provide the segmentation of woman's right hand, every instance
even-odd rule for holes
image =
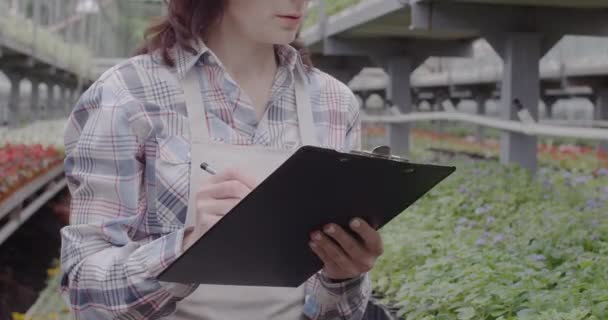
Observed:
[[[256,180],[246,175],[241,171],[237,169],[227,169],[218,173],[210,178],[209,183],[203,184],[196,194],[196,227],[187,229],[182,246],[184,250],[189,247],[253,190],[257,184]]]

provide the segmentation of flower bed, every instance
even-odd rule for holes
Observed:
[[[406,319],[478,319],[489,320],[528,319],[553,320],[608,319],[608,208],[608,169],[598,170],[595,175],[579,175],[566,171],[541,169],[536,178],[529,177],[524,169],[488,162],[473,164],[459,164],[457,173],[440,185],[394,221],[382,231],[387,249],[373,273],[375,289],[387,296],[387,301],[400,307],[399,315]]]
[[[567,144],[557,144],[547,139],[544,143],[540,143],[538,149],[538,155],[541,165],[556,167],[575,170],[596,170],[604,167],[608,167],[608,153],[598,151],[591,147],[583,145]],[[466,137],[461,137],[448,134],[418,129],[413,129],[414,144],[420,148],[437,147],[442,149],[460,152],[474,153],[484,157],[498,157],[500,150],[499,140],[495,139],[487,139],[482,143],[476,142],[474,138],[470,136]]]
[[[64,155],[62,148],[62,134],[65,120],[56,120],[54,121],[41,121],[19,129],[10,129],[4,128],[0,129],[0,203],[22,187],[28,183],[52,169],[63,163]]]
[[[24,145],[15,145],[7,144],[0,148],[0,203],[17,191],[22,187],[44,173],[62,163],[63,155],[52,146],[46,147],[39,144],[30,146]]]

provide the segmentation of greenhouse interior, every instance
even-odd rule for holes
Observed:
[[[451,168],[455,171],[435,183],[403,177],[403,190],[391,190],[390,185],[371,185],[365,171],[350,176],[362,204],[381,196],[412,200],[377,230],[383,246],[371,269],[364,272],[370,281],[368,294],[343,298],[334,311],[321,309],[305,319],[494,320],[608,320],[608,0],[271,0],[205,1],[167,0],[0,0],[0,320],[135,319],[186,319],[172,314],[182,300],[148,288],[164,285],[150,274],[130,275],[136,255],[132,249],[185,228],[186,201],[180,217],[137,205],[149,199],[117,203],[112,199],[85,200],[104,191],[116,196],[128,186],[168,187],[166,181],[148,181],[150,172],[120,176],[132,163],[121,158],[134,141],[124,136],[104,136],[120,126],[93,112],[94,103],[112,112],[121,111],[97,101],[112,94],[119,102],[125,93],[103,82],[165,81],[146,76],[142,68],[130,74],[134,59],[173,71],[159,60],[141,60],[141,50],[154,33],[145,31],[162,21],[171,21],[160,30],[182,28],[182,38],[188,23],[206,13],[183,11],[187,4],[201,11],[210,3],[223,3],[234,18],[229,6],[260,8],[302,6],[303,15],[299,24],[297,37],[317,76],[341,82],[356,101],[356,123],[360,150],[356,154],[370,162],[369,171],[379,169],[382,164],[415,168]],[[333,86],[315,87],[314,76],[310,88],[325,96],[310,98],[314,117],[327,117],[318,128],[330,128],[346,114],[343,109],[322,114],[314,108],[325,100],[338,99]],[[166,112],[173,113],[183,101],[156,97],[161,94],[179,95],[175,86],[158,93],[148,83],[133,85],[130,93],[166,102]],[[189,172],[183,160],[160,154],[157,166],[175,176]],[[72,270],[89,258],[99,260],[107,246],[107,265]],[[284,189],[312,192],[292,180],[283,183]],[[321,262],[317,257],[303,250],[298,261]],[[116,175],[106,178],[101,171],[116,163]],[[159,126],[180,126],[168,115]],[[174,133],[175,148],[184,147],[185,139]],[[138,155],[137,167],[156,159]],[[274,265],[272,270],[296,269],[295,265]],[[287,319],[252,314],[248,319]],[[244,272],[246,266],[230,266],[232,273]],[[142,118],[106,118],[141,123]],[[351,204],[337,204],[335,210],[353,209]],[[94,288],[85,286],[100,279],[107,282]],[[131,108],[151,108],[141,99],[141,106],[125,105]],[[267,247],[269,254],[279,255],[280,249]],[[231,119],[232,130],[245,130]],[[159,148],[154,137],[146,148]],[[158,198],[147,203],[163,203],[171,200]],[[227,319],[193,316],[189,319]],[[79,154],[70,154],[77,142]],[[260,25],[259,35],[270,29]],[[92,240],[92,233],[106,235]],[[103,184],[103,179],[122,180]],[[371,203],[370,208],[389,207]],[[282,197],[279,192],[266,200]],[[336,249],[348,257],[347,249]],[[109,137],[120,141],[99,141]],[[247,239],[257,241],[254,232]]]

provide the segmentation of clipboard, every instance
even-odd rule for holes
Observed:
[[[275,287],[299,287],[322,268],[323,264],[308,246],[310,233],[329,223],[335,223],[354,234],[347,225],[352,218],[360,217],[379,230],[456,170],[455,167],[412,163],[405,159],[391,155],[389,147],[379,147],[370,152],[356,152],[346,153],[314,146],[304,146],[299,149],[185,252],[157,276],[159,281],[190,284]]]

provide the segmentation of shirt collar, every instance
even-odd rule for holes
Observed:
[[[301,58],[299,52],[295,48],[290,45],[276,45],[275,48],[279,61],[279,67],[286,67],[292,72],[293,72],[297,64],[301,62]]]
[[[193,51],[185,49],[180,46],[175,46],[172,51],[172,55],[174,59],[177,75],[181,81],[191,69],[205,56],[209,56],[214,55],[202,40],[192,40],[191,45]],[[298,64],[304,65],[300,56],[300,55],[296,49],[290,45],[275,45],[275,49],[279,60],[279,67],[287,67],[290,72],[294,72],[294,70]]]
[[[179,80],[184,79],[189,70],[195,66],[202,56],[210,52],[209,48],[204,44],[202,40],[193,40],[189,42],[193,50],[189,50],[177,45],[173,48],[172,52],[172,56],[174,60],[176,72],[178,76]]]

